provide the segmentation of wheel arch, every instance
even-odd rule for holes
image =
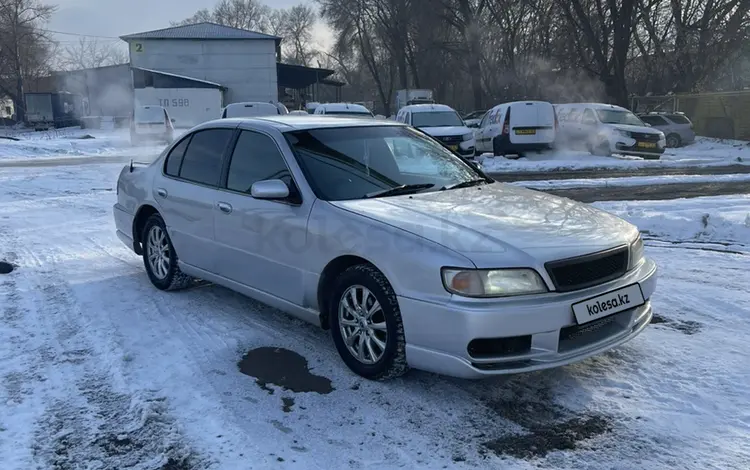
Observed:
[[[133,220],[133,226],[132,231],[134,248],[137,254],[142,256],[143,250],[141,236],[146,222],[148,218],[155,214],[159,214],[158,210],[153,206],[149,204],[143,204],[138,210]]]
[[[329,320],[330,300],[326,293],[332,289],[335,281],[341,273],[354,266],[361,265],[367,265],[372,267],[381,273],[388,281],[388,276],[379,268],[375,264],[369,260],[357,255],[341,255],[329,262],[322,271],[318,281],[317,292],[317,299],[320,316],[320,324],[323,329],[329,330]]]

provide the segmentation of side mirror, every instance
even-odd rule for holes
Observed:
[[[479,123],[474,122],[474,123],[467,124],[467,127],[470,128],[479,128]]]
[[[648,127],[654,127],[649,123],[644,122],[645,126]]]
[[[258,181],[251,186],[251,197],[258,199],[283,199],[289,197],[290,192],[288,186],[282,180],[276,179],[272,179],[270,180]]]
[[[169,120],[173,123],[175,123],[176,122],[174,118],[172,118]]]

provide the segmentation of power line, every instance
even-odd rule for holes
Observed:
[[[107,36],[93,35],[74,33],[58,31],[54,30],[44,29],[39,29],[42,31],[55,34],[67,35],[81,37],[99,38],[102,39],[121,40],[117,37]]]

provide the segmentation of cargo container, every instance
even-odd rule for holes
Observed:
[[[57,92],[53,93],[25,93],[24,97],[26,106],[26,124],[36,130],[44,130],[52,128],[59,128],[77,126],[81,124],[81,118],[83,107],[83,99],[81,95],[65,92]]]

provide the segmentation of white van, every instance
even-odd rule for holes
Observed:
[[[610,156],[614,153],[626,155],[634,155],[649,159],[657,159],[664,153],[666,146],[666,139],[664,133],[657,129],[652,128],[630,111],[625,108],[610,104],[594,103],[572,103],[555,105],[560,123],[560,133],[561,143],[572,146],[578,144],[583,145],[592,155]]]
[[[475,141],[473,131],[467,127],[458,113],[452,108],[446,105],[438,104],[417,104],[406,106],[400,109],[396,116],[396,121],[408,124],[421,130],[438,140],[451,150],[465,157],[473,158],[475,154]]]
[[[372,112],[362,105],[351,103],[324,103],[318,105],[315,109],[314,114],[319,115],[325,115],[338,116],[351,117],[374,118]]]
[[[130,122],[130,137],[132,146],[145,141],[160,141],[168,144],[172,142],[174,134],[173,119],[171,119],[167,111],[164,107],[156,105],[135,106]]]
[[[262,116],[278,115],[289,114],[287,109],[282,103],[262,102],[241,102],[227,105],[222,111],[221,118],[255,117]]]
[[[557,120],[554,108],[551,103],[540,101],[520,101],[500,104],[489,110],[483,117],[475,131],[477,153],[490,152],[495,156],[514,155],[522,156],[527,152],[534,151],[538,152],[551,149],[555,142],[557,131]]]

